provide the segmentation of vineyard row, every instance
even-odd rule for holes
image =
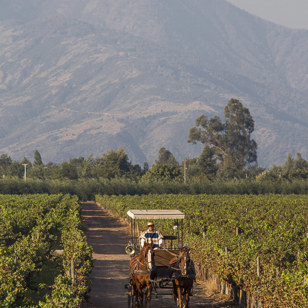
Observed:
[[[202,268],[207,268],[213,270],[220,275],[221,279],[238,286],[268,307],[308,307],[308,240],[307,236],[308,226],[308,195],[180,195],[165,194],[167,195],[115,196],[96,196],[97,201],[117,212],[119,216],[125,217],[128,209],[179,209],[187,215],[184,221],[184,240],[188,242],[191,248],[194,260],[200,264]],[[156,223],[157,228],[165,234],[173,234],[172,221],[158,221]],[[141,229],[146,229],[146,221],[141,221]]]
[[[81,228],[78,199],[69,195],[56,195],[0,195],[0,307],[79,307],[88,288],[88,275],[92,267],[92,249],[88,245],[84,234]]]

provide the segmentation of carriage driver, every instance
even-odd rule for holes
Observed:
[[[141,243],[141,248],[143,247],[145,242],[150,243],[152,242],[154,244],[153,247],[154,249],[161,248],[162,248],[163,242],[163,237],[161,233],[157,230],[154,229],[154,222],[150,221],[149,221],[147,225],[148,226],[148,230],[141,233],[140,237]]]

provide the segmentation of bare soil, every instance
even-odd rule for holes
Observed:
[[[117,308],[128,307],[128,298],[126,293],[125,284],[129,283],[128,272],[130,259],[125,253],[125,247],[130,238],[130,228],[122,221],[113,217],[105,210],[101,208],[94,202],[82,203],[82,216],[83,222],[86,228],[86,233],[89,243],[93,248],[94,267],[90,276],[91,282],[91,289],[88,300],[83,304],[83,308],[93,307],[98,308]],[[231,302],[228,298],[212,290],[211,286],[203,282],[197,281],[193,289],[194,296],[191,297],[190,304],[190,308],[203,307],[239,307]],[[151,308],[165,308],[176,307],[173,299],[171,295],[171,290],[164,290],[158,289],[159,294],[157,298],[153,292],[151,304]]]

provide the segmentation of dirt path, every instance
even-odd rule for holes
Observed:
[[[128,280],[129,257],[125,254],[124,250],[129,238],[130,228],[117,219],[111,217],[108,213],[93,202],[82,203],[82,219],[87,229],[86,234],[89,242],[93,248],[94,267],[90,276],[92,284],[88,302],[83,305],[83,308],[93,307],[98,308],[117,308],[128,307],[127,302],[127,291],[124,287]],[[203,307],[238,307],[219,294],[211,293],[207,292],[204,283],[198,282],[194,289],[194,295],[191,299],[190,304],[190,308]],[[152,308],[170,308],[175,306],[170,290],[158,290],[160,294],[156,297],[152,295]]]

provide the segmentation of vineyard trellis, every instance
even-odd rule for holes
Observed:
[[[81,228],[81,221],[79,213],[79,206],[77,197],[62,194],[54,195],[41,194],[43,195],[0,195],[0,307],[55,307],[78,307],[87,291],[88,286],[87,277],[92,267],[92,249],[88,245],[84,234]],[[71,270],[72,259],[74,264],[73,275],[67,275],[67,271]]]
[[[184,212],[187,218],[184,226],[185,238],[194,251],[203,252],[192,256],[203,267],[210,268],[218,273],[227,282],[236,284],[243,290],[253,295],[267,307],[308,307],[308,284],[307,280],[308,268],[308,240],[307,236],[308,224],[308,195],[302,195],[172,195],[165,195],[117,196],[96,196],[96,200],[106,207],[117,211],[120,216],[125,217],[127,210],[131,208],[146,208],[151,209],[176,208]],[[164,234],[172,234],[172,223],[157,226]]]

